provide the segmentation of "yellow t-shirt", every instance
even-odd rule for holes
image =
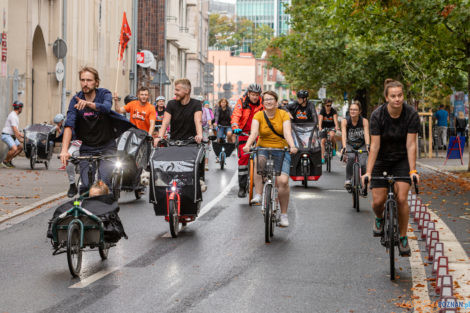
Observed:
[[[288,146],[287,140],[283,139],[274,133],[269,127],[266,121],[264,116],[263,111],[255,113],[254,118],[260,123],[259,129],[259,133],[258,146],[266,148],[279,148],[281,149]],[[283,125],[284,121],[290,120],[289,114],[283,110],[277,109],[274,118],[269,119],[274,129],[281,135],[283,135]]]

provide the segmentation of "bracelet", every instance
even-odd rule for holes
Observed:
[[[413,174],[417,174],[418,173],[417,170],[413,170],[409,172],[409,175]]]

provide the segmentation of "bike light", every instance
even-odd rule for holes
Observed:
[[[121,161],[117,161],[116,160],[115,165],[117,168],[121,168],[122,166],[122,162]]]
[[[307,158],[308,156],[308,154],[302,154],[303,159],[304,158]]]
[[[172,186],[171,189],[172,192],[175,192],[176,191],[176,187],[174,186]]]

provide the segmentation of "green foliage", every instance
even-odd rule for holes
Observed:
[[[224,15],[214,14],[210,14],[209,19],[209,46],[219,49],[228,49],[234,47],[240,49],[244,43],[251,43],[251,48],[254,55],[259,58],[263,52],[268,46],[274,32],[272,28],[266,25],[261,26],[256,28],[253,22],[247,19],[240,19],[237,21],[233,18]]]

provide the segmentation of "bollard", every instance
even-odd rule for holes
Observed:
[[[427,237],[426,242],[426,247],[429,251],[429,248],[433,245],[433,241],[436,242],[440,241],[439,240],[439,232],[435,230],[432,230],[430,236]]]
[[[452,296],[453,297],[441,297],[443,298],[439,299],[438,306],[440,309],[439,308],[439,313],[448,313],[457,312],[457,307],[458,305],[457,300],[456,298]]]
[[[435,289],[436,293],[440,294],[443,281],[442,282],[442,277],[448,275],[449,275],[448,266],[448,261],[447,257],[443,256],[442,256],[438,258],[437,263],[438,263],[436,284]]]
[[[440,298],[447,297],[452,297],[453,295],[453,279],[451,275],[445,275],[441,277],[441,283]]]
[[[438,267],[438,261],[439,257],[445,256],[444,255],[442,251],[435,251],[433,262],[432,274],[436,274]]]

